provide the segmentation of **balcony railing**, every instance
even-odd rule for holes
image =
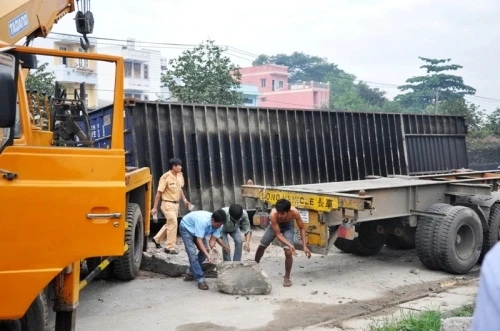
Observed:
[[[131,60],[139,62],[146,62],[150,60],[150,52],[140,50],[123,48],[122,51],[122,57],[126,60]]]
[[[150,81],[149,79],[139,78],[130,77],[126,77],[124,83],[124,85],[125,89],[130,90],[145,90],[149,89],[150,85]]]
[[[273,87],[272,91],[281,91],[294,90],[315,89],[320,89],[329,90],[330,88],[329,82],[325,83],[311,81],[307,82],[306,81],[299,83],[300,82],[292,83],[286,83],[284,84],[280,87],[278,83]]]
[[[70,66],[63,64],[61,65],[56,65],[54,69],[54,73],[57,81],[63,82],[78,83],[82,83],[84,82],[89,85],[97,85],[97,74],[94,70],[87,67],[82,66],[78,65]]]
[[[290,90],[294,90],[309,89],[313,88],[318,89],[329,89],[329,82],[325,83],[311,81],[307,82],[303,81],[305,82],[300,83],[296,83],[286,84],[288,88],[286,89]]]

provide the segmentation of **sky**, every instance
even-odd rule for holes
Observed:
[[[489,112],[500,106],[500,63],[498,54],[500,31],[500,2],[496,0],[442,0],[315,0],[311,1],[295,0],[256,0],[244,2],[225,0],[208,1],[196,0],[98,0],[91,0],[91,7],[95,20],[93,37],[122,39],[135,38],[137,46],[161,50],[166,58],[176,57],[187,47],[157,46],[140,42],[172,43],[196,45],[210,37],[219,45],[226,45],[233,61],[243,67],[249,66],[258,54],[290,53],[297,51],[323,57],[372,86],[385,90],[390,99],[399,93],[395,86],[403,84],[409,77],[425,74],[419,56],[431,58],[452,58],[452,63],[462,65],[463,69],[455,73],[463,77],[464,83],[477,89],[476,96],[468,98]],[[54,26],[53,32],[75,34],[74,14],[69,14]]]

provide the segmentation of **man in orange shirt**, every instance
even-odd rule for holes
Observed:
[[[178,224],[179,200],[182,198],[186,207],[189,207],[189,202],[185,197],[183,190],[184,184],[184,178],[182,172],[182,163],[180,159],[174,158],[169,160],[169,171],[167,172],[160,178],[157,192],[154,203],[154,207],[151,211],[152,216],[156,214],[159,202],[162,201],[161,206],[161,210],[166,218],[166,223],[160,230],[153,239],[157,249],[162,247],[159,245],[164,241],[166,236],[165,252],[168,254],[178,254],[176,247],[176,243]]]

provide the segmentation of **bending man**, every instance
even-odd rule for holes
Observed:
[[[270,223],[261,239],[260,244],[256,252],[255,261],[259,263],[266,249],[272,242],[276,238],[282,243],[285,255],[285,273],[283,286],[288,287],[292,285],[290,277],[293,261],[293,256],[298,256],[294,247],[294,221],[296,221],[299,228],[303,244],[303,248],[305,255],[309,258],[311,257],[311,253],[307,246],[307,240],[303,223],[300,214],[296,208],[291,206],[291,202],[286,199],[279,199],[270,214]]]
[[[244,248],[247,253],[250,252],[250,243],[252,235],[251,226],[248,214],[240,204],[232,204],[231,206],[222,208],[226,214],[226,218],[222,230],[222,240],[229,248],[229,241],[228,234],[233,238],[235,247],[234,252],[233,261],[241,261],[243,244],[242,243],[242,237],[240,227],[242,228],[245,238],[245,244]],[[230,252],[223,251],[223,261],[231,261],[231,256]]]
[[[198,288],[202,290],[207,290],[210,288],[206,285],[204,274],[201,268],[201,264],[206,260],[211,263],[209,252],[210,249],[214,249],[216,242],[225,250],[229,251],[229,247],[226,246],[220,238],[222,225],[226,217],[225,213],[221,208],[213,213],[205,211],[194,211],[189,213],[183,217],[180,223],[180,232],[189,259],[190,267],[183,276],[184,281],[196,280],[198,284]],[[210,236],[209,244],[205,237]],[[197,247],[199,251],[197,254]]]

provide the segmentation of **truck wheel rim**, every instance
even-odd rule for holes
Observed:
[[[457,255],[460,259],[465,260],[469,258],[474,252],[475,243],[475,239],[474,232],[471,226],[467,224],[463,224],[458,230],[455,237],[455,251]]]

